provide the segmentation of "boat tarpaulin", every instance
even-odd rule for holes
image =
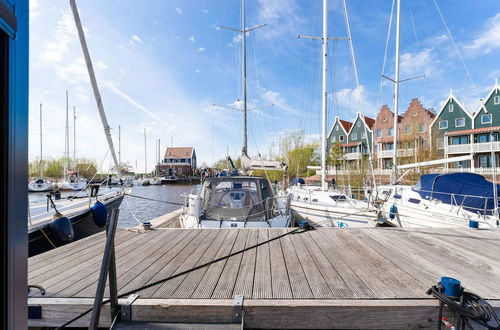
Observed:
[[[413,189],[419,193],[422,198],[427,199],[436,199],[448,204],[458,205],[462,205],[464,209],[475,213],[486,214],[492,214],[494,209],[494,188],[497,192],[497,196],[500,196],[500,185],[495,185],[482,176],[474,173],[452,173],[442,175],[434,174],[422,175],[419,181]]]

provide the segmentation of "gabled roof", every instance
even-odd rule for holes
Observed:
[[[482,102],[482,103],[478,110],[474,113],[472,117],[475,118],[481,111],[485,103],[490,99],[494,92],[498,90],[500,91],[500,86],[499,86],[497,81],[496,81],[494,86],[493,87],[490,91],[486,98],[484,100],[486,101]]]
[[[447,103],[448,105],[451,99],[452,100],[456,102],[469,117],[471,120],[474,116],[474,114],[471,114],[463,104],[457,99],[455,97],[451,91],[450,90],[450,95],[442,105],[439,112],[435,115],[434,120],[431,122],[430,127],[432,127],[437,119],[438,119],[443,111],[446,107]]]
[[[387,110],[391,115],[392,118],[394,118],[394,112],[390,110],[389,106],[387,105],[382,105],[379,110],[376,117],[379,118],[377,117],[381,114],[380,113],[383,109],[387,109]],[[403,116],[398,114],[398,123],[402,120]]]
[[[191,158],[194,152],[194,148],[192,147],[167,147],[164,158],[175,158],[173,159],[180,158]]]
[[[372,128],[375,122],[375,119],[365,116],[364,115],[365,122],[370,129]]]
[[[328,137],[330,137],[337,123],[337,122],[341,124],[342,125],[340,125],[346,135],[348,134],[351,127],[352,127],[353,123],[348,121],[342,120],[337,116],[335,117],[335,121],[328,135]]]

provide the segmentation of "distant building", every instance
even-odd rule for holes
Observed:
[[[183,176],[189,176],[193,175],[193,173],[197,166],[195,149],[192,147],[168,147],[162,160],[160,165],[156,167],[161,176],[167,176],[174,175],[182,177]]]

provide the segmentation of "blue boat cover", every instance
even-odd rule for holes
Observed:
[[[486,214],[492,214],[494,209],[494,186],[492,182],[486,180],[483,176],[472,173],[453,173],[444,175],[432,174],[422,175],[418,183],[412,189],[418,192],[423,199],[436,199],[448,204],[461,205],[467,210],[475,213]],[[500,196],[500,185],[496,184],[495,188],[497,191],[497,196]]]
[[[300,183],[301,184],[305,184],[305,182],[303,178],[293,178],[292,181],[292,185],[296,185]]]

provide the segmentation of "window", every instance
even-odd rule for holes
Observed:
[[[344,141],[344,137],[342,134],[340,137],[339,135],[339,140],[342,141]]]
[[[385,116],[383,119],[383,122],[386,122],[387,120],[387,118]]]
[[[367,133],[363,132],[362,131],[361,136],[362,139],[366,138],[366,134]]]
[[[407,135],[412,133],[412,127],[409,125],[405,125],[404,130],[405,134],[407,134]]]
[[[453,112],[454,110],[454,105],[453,104],[449,104],[448,108],[449,110],[449,112]]]
[[[479,156],[479,167],[483,168],[487,167],[491,167],[491,156],[489,155],[485,155],[483,156]]]
[[[336,128],[336,131],[339,131],[339,126],[337,124]]]
[[[494,104],[496,105],[500,104],[500,96],[495,96],[494,99]]]
[[[450,143],[451,145],[455,145],[468,144],[469,142],[469,137],[467,136],[455,136],[450,138]]]
[[[377,129],[376,131],[376,135],[377,137],[381,137],[382,135],[382,129]]]
[[[437,149],[444,149],[444,138],[439,138],[437,141]]]
[[[481,143],[493,141],[498,141],[498,133],[493,133],[491,134],[481,134],[476,136],[475,139],[476,143]]]
[[[353,133],[352,135],[352,139],[355,140],[357,140],[357,133]]]
[[[385,150],[393,150],[393,143],[387,143],[385,146]]]
[[[464,127],[465,125],[465,118],[456,118],[455,121],[455,127]]]
[[[414,117],[416,117],[417,116],[417,112],[415,112],[411,115]]]
[[[376,144],[374,147],[374,152],[378,152],[379,150],[379,144]]]
[[[356,126],[359,127],[361,127],[361,123],[362,122],[358,121]]]
[[[419,133],[425,133],[426,131],[426,127],[424,123],[419,123]]]
[[[332,138],[332,142],[336,142],[336,138],[334,135]]]
[[[488,124],[492,122],[492,115],[490,114],[484,114],[482,115],[481,116],[481,124]]]
[[[429,148],[429,142],[426,140],[424,140],[423,143],[423,149],[428,150]]]
[[[393,136],[393,128],[388,128],[388,136],[391,137]]]
[[[448,121],[446,120],[442,120],[440,121],[439,122],[439,129],[447,129],[448,127]]]

